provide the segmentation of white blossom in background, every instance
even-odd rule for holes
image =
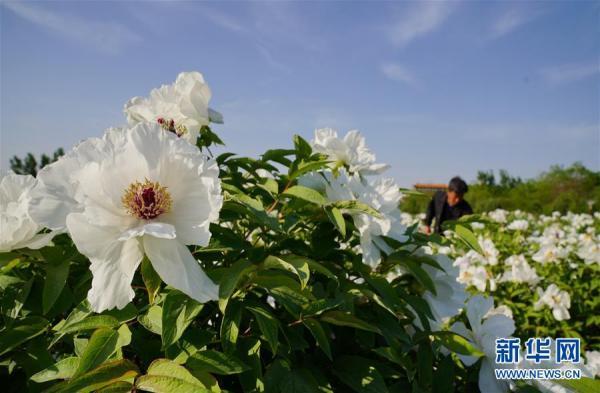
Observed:
[[[376,158],[374,154],[371,150],[367,148],[364,137],[356,130],[349,131],[343,138],[339,138],[337,132],[331,128],[315,129],[315,136],[311,143],[314,151],[325,155],[332,161],[331,168],[347,166],[350,173],[357,173],[364,175],[379,174],[390,167],[386,164],[379,164],[375,163]]]
[[[539,251],[535,253],[532,257],[533,260],[542,264],[551,263],[555,263],[564,258],[568,257],[568,252],[565,248],[553,245],[542,246]]]
[[[468,266],[468,267],[460,269],[460,273],[458,279],[458,281],[468,286],[471,285],[473,286],[483,293],[486,289],[487,284],[489,277],[487,270],[482,266]]]
[[[478,385],[481,392],[492,393],[499,393],[508,391],[509,387],[508,381],[500,380],[496,379],[494,371],[496,365],[495,360],[495,340],[498,338],[508,338],[515,332],[515,325],[513,320],[505,315],[501,314],[489,314],[493,307],[493,298],[490,297],[486,298],[481,295],[475,295],[466,303],[466,313],[471,329],[468,329],[463,322],[457,322],[451,326],[451,330],[456,333],[461,335],[469,340],[473,346],[483,352],[484,356],[480,368]],[[468,367],[474,364],[479,359],[476,357],[457,354],[463,363]],[[503,369],[506,365],[498,365]]]
[[[12,250],[23,248],[38,249],[50,244],[52,239],[56,232],[44,233],[39,233],[44,227],[34,221],[28,212],[29,205],[31,204],[31,191],[37,184],[37,179],[30,175],[20,175],[9,172],[0,172],[0,252],[8,252]]]
[[[493,315],[503,315],[511,319],[511,320],[514,319],[512,310],[507,306],[505,305],[501,305],[499,306],[491,309],[488,312],[485,316],[485,318],[486,318]]]
[[[539,276],[537,274],[535,269],[530,266],[523,255],[511,255],[504,263],[505,266],[509,267],[509,270],[505,271],[501,277],[499,282],[506,282],[527,283],[533,285],[537,284],[540,280]]]
[[[586,233],[579,236],[579,247],[577,251],[577,255],[587,264],[600,264],[600,236],[594,236],[590,234]]]
[[[592,376],[596,377],[600,376],[600,351],[586,351],[585,354],[585,358],[586,362],[585,363]]]
[[[124,112],[130,126],[144,122],[159,124],[165,130],[172,132],[195,145],[201,127],[210,123],[208,122],[222,123],[222,115],[208,107],[212,94],[201,73],[197,72],[181,72],[173,85],[163,85],[159,88],[152,90],[148,98],[136,97],[129,100],[124,106]]]
[[[560,290],[555,284],[551,284],[544,290],[538,287],[536,291],[539,298],[534,304],[534,309],[539,310],[546,306],[552,309],[552,313],[555,319],[559,321],[570,319],[569,309],[571,305],[570,296],[568,292]]]
[[[507,227],[507,229],[517,231],[526,231],[529,227],[529,223],[528,221],[523,219],[518,219],[520,220],[515,220],[510,223]]]
[[[483,230],[485,228],[485,224],[478,222],[473,222],[470,224],[473,230]]]
[[[206,275],[185,245],[207,246],[210,238],[209,224],[217,220],[222,203],[218,166],[212,161],[207,161],[196,147],[170,133],[161,132],[159,124],[138,124],[130,130],[108,130],[104,137],[89,144],[80,145],[76,162],[85,163],[70,179],[75,188],[76,207],[66,218],[67,229],[79,251],[90,259],[93,277],[91,289],[88,293],[88,299],[94,311],[125,307],[135,296],[130,281],[145,254],[164,282],[200,302],[218,299],[218,288]],[[69,165],[64,165],[57,168],[68,171]]]
[[[490,218],[494,221],[498,223],[506,223],[507,221],[508,212],[505,210],[499,209],[495,210],[487,213]]]
[[[381,260],[381,252],[389,253],[393,250],[387,244],[381,236],[387,236],[400,241],[407,239],[404,233],[406,228],[402,223],[402,217],[398,207],[402,194],[394,181],[387,178],[378,178],[373,181],[362,179],[359,174],[349,175],[343,168],[336,175],[329,171],[308,174],[299,179],[299,184],[319,191],[325,194],[330,201],[357,200],[373,208],[379,212],[380,216],[376,217],[366,213],[355,211],[349,212],[360,234],[360,244],[364,263],[372,267],[377,266]]]
[[[478,241],[480,245],[483,252],[482,256],[485,264],[492,265],[497,265],[498,263],[499,252],[495,246],[492,240],[488,238],[484,238],[481,236],[479,236]]]

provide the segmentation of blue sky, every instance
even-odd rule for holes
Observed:
[[[288,147],[295,132],[311,139],[314,128],[330,126],[342,133],[359,128],[379,160],[393,165],[387,173],[404,186],[423,181],[446,181],[456,173],[472,181],[479,169],[506,169],[517,176],[532,177],[554,164],[568,165],[576,161],[600,171],[600,2],[557,2],[251,2],[3,2],[0,7],[1,43],[1,163],[4,167],[13,154],[52,152],[57,146],[68,148],[83,138],[100,135],[106,127],[124,124],[121,105],[134,95],[147,95],[151,88],[173,81],[180,71],[202,71],[214,94],[210,105],[224,114],[226,124],[214,127],[227,144],[227,149],[242,155],[257,156],[269,148]]]

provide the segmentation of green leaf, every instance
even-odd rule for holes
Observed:
[[[342,237],[346,237],[346,225],[345,220],[341,211],[337,207],[331,206],[326,206],[325,211],[329,219],[335,226],[342,236]]]
[[[117,319],[118,323],[122,324],[123,323],[128,322],[134,319],[138,316],[138,311],[136,307],[135,307],[133,303],[128,303],[124,308],[120,309],[115,308],[110,310],[104,311],[101,315],[111,316]]]
[[[148,330],[158,335],[162,335],[162,307],[154,305],[149,308],[147,313],[138,317],[138,321]]]
[[[264,308],[260,307],[247,307],[246,309],[250,311],[255,317],[261,331],[265,337],[271,348],[273,354],[276,354],[279,342],[278,339],[278,333],[280,325],[279,321],[277,320],[275,316]]]
[[[286,374],[281,384],[281,392],[290,393],[305,393],[320,392],[319,386],[311,371],[305,368],[295,368]]]
[[[379,372],[374,366],[372,360],[356,356],[344,356],[336,360],[333,367],[333,372],[339,379],[356,392],[363,393],[387,393],[388,391],[383,378]]]
[[[333,360],[328,337],[320,323],[316,320],[311,318],[307,318],[303,320],[303,324],[307,327],[310,332],[315,339],[317,344],[329,359]]]
[[[120,348],[128,345],[132,342],[131,341],[132,334],[127,324],[122,324],[117,331],[118,333],[117,348]]]
[[[340,296],[336,298],[330,298],[320,299],[311,302],[305,305],[303,309],[303,316],[311,316],[318,315],[328,310],[336,308],[344,303],[344,299]]]
[[[335,280],[336,282],[338,281],[338,277],[322,264],[319,262],[306,258],[305,259],[306,261],[312,271],[319,273],[327,277],[328,278]]]
[[[127,360],[122,359],[108,362],[107,362],[88,372],[80,376],[53,386],[44,393],[87,393],[99,390],[116,382],[129,380],[138,375],[139,371],[133,363]]]
[[[454,228],[456,235],[462,240],[471,248],[480,254],[485,255],[476,237],[471,230],[466,227],[462,225],[457,224]]]
[[[119,338],[119,334],[116,330],[107,328],[100,328],[93,333],[82,355],[78,366],[75,373],[75,376],[79,376],[91,369],[96,367],[108,359],[116,351]]]
[[[567,380],[566,379],[560,380],[551,380],[554,382],[567,388],[579,393],[596,393],[600,391],[600,380],[590,378],[586,377],[583,377],[579,379]]]
[[[454,362],[451,356],[445,356],[440,362],[438,366],[433,375],[433,380],[436,382],[432,384],[432,389],[433,393],[452,393],[454,390]]]
[[[278,194],[279,188],[278,184],[276,180],[271,178],[267,178],[263,180],[262,181],[262,182],[258,184],[258,186],[266,191],[272,196],[274,196]]]
[[[233,301],[225,311],[221,324],[220,331],[221,344],[223,349],[226,353],[230,353],[235,350],[239,332],[242,309],[242,303],[235,301]]]
[[[274,161],[279,163],[287,167],[292,163],[286,156],[294,155],[296,151],[292,149],[270,149],[265,152],[261,157],[262,161]]]
[[[357,213],[361,213],[370,215],[377,218],[381,218],[381,214],[377,210],[370,206],[365,203],[361,202],[357,200],[348,200],[344,201],[334,201],[331,205],[343,211],[347,211],[347,212],[356,214]]]
[[[321,206],[328,204],[327,198],[315,190],[304,186],[297,185],[289,188],[281,195],[283,195],[299,199]]]
[[[58,379],[67,379],[72,377],[76,370],[78,366],[79,362],[79,358],[75,357],[68,357],[61,360],[49,367],[35,374],[30,379],[35,382],[40,383],[46,382]]]
[[[256,270],[256,266],[245,260],[240,260],[235,263],[224,273],[220,282],[219,283],[219,308],[223,313],[227,306],[229,299],[234,292],[241,279],[248,276],[252,271]]]
[[[263,205],[260,201],[245,194],[231,194],[231,200],[235,202],[242,207],[242,212],[261,224],[266,226],[275,231],[279,231],[280,230],[277,218],[269,215],[265,210]],[[225,209],[227,204],[223,205]]]
[[[196,378],[186,369],[182,366],[172,361],[165,359],[157,359],[151,363],[147,371],[147,375],[139,376],[135,383],[136,388],[142,390],[150,392],[163,393],[176,392],[180,393],[211,392],[201,381]]]
[[[156,296],[160,288],[162,281],[160,277],[153,267],[150,261],[147,257],[144,257],[141,264],[141,272],[143,281],[146,287],[147,293],[148,293],[149,303],[153,303]]]
[[[168,358],[179,364],[184,364],[190,356],[202,349],[208,344],[209,344],[214,337],[214,333],[210,331],[196,328],[189,328],[177,343],[169,347],[165,352]],[[222,340],[223,335],[221,335]]]
[[[57,332],[61,335],[83,331],[89,330],[93,330],[104,327],[105,328],[114,328],[119,325],[119,321],[115,317],[106,315],[94,315],[85,318],[78,322],[73,323],[63,327]]]
[[[388,256],[388,261],[399,264],[407,268],[411,275],[415,277],[417,281],[433,294],[436,295],[437,293],[435,286],[430,276],[421,266],[421,261],[417,259],[412,258],[410,255],[406,255],[401,253],[393,253]]]
[[[349,313],[341,311],[328,311],[321,316],[320,319],[325,322],[335,325],[349,327],[372,332],[376,333],[380,333],[379,329],[375,326],[368,323],[360,319]]]
[[[69,273],[70,262],[67,260],[63,260],[59,263],[52,263],[48,262],[46,266],[46,278],[44,282],[42,304],[43,313],[47,314],[58,298],[63,289],[66,284]]]
[[[312,148],[309,143],[300,136],[296,134],[293,138],[294,145],[296,152],[297,157],[304,158],[306,158],[310,156],[312,152]]]
[[[48,321],[41,317],[27,317],[22,319],[15,321],[11,327],[0,330],[0,356],[10,351],[25,342],[43,333],[48,326]]]
[[[266,269],[272,268],[276,268],[289,271],[298,276],[302,289],[306,286],[310,277],[310,270],[307,262],[305,258],[294,256],[289,256],[269,256],[264,260],[263,265]]]
[[[128,393],[132,391],[134,385],[132,383],[124,381],[116,381],[104,387],[97,391],[97,393]]]
[[[163,349],[167,348],[181,337],[185,330],[202,309],[203,305],[178,290],[172,290],[166,295],[162,308],[162,337]]]
[[[331,161],[324,160],[320,161],[301,162],[297,168],[290,172],[289,176],[288,176],[290,180],[297,178],[306,173],[315,171],[329,165]]]
[[[249,367],[236,357],[232,355],[228,355],[214,350],[207,350],[205,351],[198,352],[189,358],[186,364],[192,369],[222,375],[239,374],[249,369]]]
[[[431,334],[440,341],[445,347],[454,352],[462,355],[466,355],[478,357],[484,356],[484,353],[479,350],[472,345],[467,339],[453,332],[447,331],[438,331]]]

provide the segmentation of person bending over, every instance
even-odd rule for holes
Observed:
[[[437,191],[432,198],[428,206],[425,219],[426,231],[427,235],[431,233],[431,225],[435,217],[435,223],[434,232],[441,233],[442,223],[448,220],[456,220],[465,215],[473,213],[471,206],[464,198],[468,190],[468,186],[464,180],[457,176],[451,179],[449,183],[447,192]]]

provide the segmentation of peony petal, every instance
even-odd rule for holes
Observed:
[[[158,238],[146,235],[143,238],[144,249],[154,268],[165,283],[185,293],[192,298],[200,302],[205,302],[218,299],[218,287],[204,272],[198,262],[194,258],[187,248],[177,240],[170,240]]]
[[[484,359],[481,365],[479,376],[479,380],[478,385],[481,392],[490,393],[503,393],[508,391],[508,385],[504,380],[500,380],[496,379],[494,369],[489,359]]]
[[[129,229],[122,233],[118,240],[123,241],[131,239],[131,238],[140,237],[147,235],[165,239],[175,239],[176,237],[175,226],[165,223],[153,222],[152,223],[144,224],[131,229]]]
[[[49,233],[44,233],[35,235],[32,239],[26,242],[26,245],[22,246],[32,249],[39,249],[46,246],[51,244],[54,236],[58,233],[54,231]]]
[[[94,225],[87,220],[84,214],[74,213],[67,216],[67,226],[75,244],[80,252],[87,256],[91,262],[90,269],[93,275],[92,287],[88,293],[88,300],[94,312],[99,312],[116,307],[120,309],[126,306],[134,297],[134,292],[131,286],[131,282],[138,266],[142,259],[143,255],[139,239],[132,239],[124,241],[117,241],[118,233],[113,228]]]

